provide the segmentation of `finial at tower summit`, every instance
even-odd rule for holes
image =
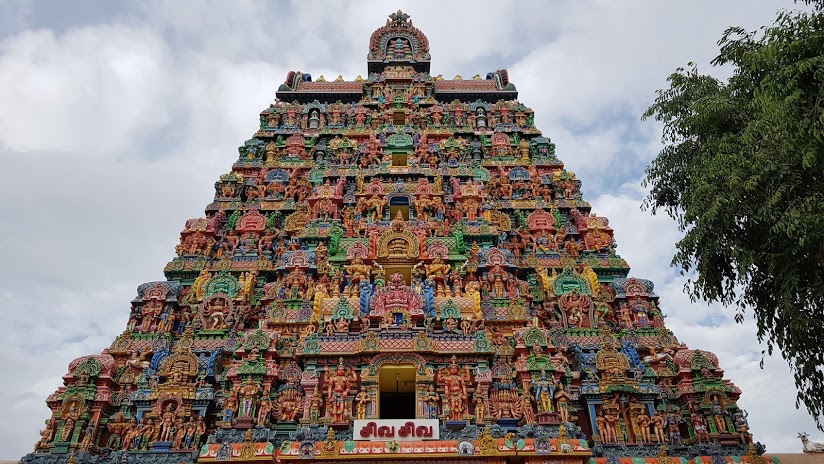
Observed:
[[[421,31],[413,26],[409,15],[400,10],[389,15],[385,25],[374,31],[370,38],[368,58],[368,71],[380,73],[387,65],[396,66],[412,66],[417,72],[428,72],[430,68],[430,59],[428,39]]]

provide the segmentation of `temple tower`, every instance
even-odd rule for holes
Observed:
[[[473,462],[583,462],[645,457],[665,463],[671,456],[750,455],[750,463],[760,459],[737,401],[741,391],[725,378],[714,353],[687,348],[666,327],[652,281],[629,276],[629,265],[617,253],[608,218],[596,215],[581,194],[581,183],[556,155],[556,146],[534,126],[533,110],[521,103],[505,69],[449,80],[431,75],[429,40],[400,10],[368,38],[367,78],[325,80],[300,71],[289,72],[273,103],[260,113],[260,127],[238,150],[238,159],[215,184],[215,195],[202,218],[186,220],[174,258],[164,269],[166,280],[139,285],[126,329],[103,353],[74,360],[57,391],[46,400],[52,412],[35,452],[23,461],[46,464],[80,457],[88,462],[330,461],[405,459],[416,462],[433,459]]]

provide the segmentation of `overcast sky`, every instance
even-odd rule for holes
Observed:
[[[660,149],[660,126],[639,119],[671,72],[693,60],[703,72],[724,73],[709,67],[724,28],[737,24],[753,30],[772,21],[778,9],[795,7],[791,0],[688,1],[473,1],[460,4],[442,1],[365,2],[155,1],[137,2],[1,0],[0,5],[0,212],[0,325],[5,341],[0,392],[0,459],[16,459],[32,449],[49,414],[44,399],[57,388],[72,358],[101,352],[126,326],[130,302],[139,283],[163,279],[162,268],[172,257],[186,218],[200,217],[213,195],[213,182],[235,162],[238,147],[258,128],[258,112],[269,105],[290,69],[328,78],[366,76],[367,39],[389,14],[401,7],[430,39],[433,75],[470,77],[506,67],[523,103],[536,111],[536,125],[557,144],[557,154],[583,181],[583,192],[597,214],[609,217],[622,255],[633,267],[631,275],[654,280],[669,327],[689,346],[716,352],[727,377],[743,390],[739,405],[750,412],[751,432],[773,452],[800,452],[799,431],[821,437],[807,413],[795,409],[795,389],[786,363],[778,357],[766,358],[763,371],[753,320],[734,324],[734,310],[691,303],[682,293],[684,278],[669,265],[679,233],[673,221],[641,211],[643,169]]]

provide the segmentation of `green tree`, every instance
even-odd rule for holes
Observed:
[[[821,0],[807,0],[813,11],[781,11],[772,25],[753,33],[737,27],[728,29],[719,41],[720,55],[711,63],[733,73],[726,81],[699,73],[695,64],[679,69],[668,78],[670,88],[658,91],[656,100],[643,116],[663,122],[663,149],[647,169],[645,183],[651,189],[644,205],[654,213],[662,210],[678,221],[683,234],[672,262],[692,277],[685,288],[691,297],[736,307],[736,320],[741,322],[747,310],[755,315],[759,340],[766,343],[766,353],[778,350],[791,366],[798,391],[796,405],[804,404],[819,424],[824,407],[824,15]]]

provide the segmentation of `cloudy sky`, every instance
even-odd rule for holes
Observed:
[[[49,413],[43,399],[55,390],[71,359],[102,351],[126,325],[129,305],[139,283],[161,279],[186,218],[199,217],[213,196],[213,182],[236,160],[238,146],[255,132],[259,111],[268,106],[290,69],[328,78],[365,76],[368,37],[394,11],[401,7],[430,39],[433,75],[469,77],[505,67],[525,104],[536,110],[536,125],[557,143],[559,156],[579,177],[596,213],[610,218],[622,254],[633,267],[632,275],[654,280],[670,329],[690,346],[716,352],[727,375],[744,391],[739,404],[750,412],[751,431],[772,452],[799,452],[798,432],[805,430],[820,438],[812,419],[794,406],[795,393],[788,367],[780,357],[767,358],[762,371],[754,323],[734,324],[732,310],[691,303],[682,293],[684,278],[668,266],[680,234],[672,220],[640,211],[642,170],[660,148],[660,127],[639,118],[673,69],[694,60],[704,72],[722,73],[707,64],[717,53],[716,41],[727,26],[738,25],[751,29],[770,23],[778,9],[795,7],[789,0],[620,1],[448,2],[440,1],[365,2],[153,1],[138,2],[1,0],[0,5],[0,168],[2,172],[0,211],[0,328],[5,337],[0,404],[0,459],[16,459],[31,449]]]

